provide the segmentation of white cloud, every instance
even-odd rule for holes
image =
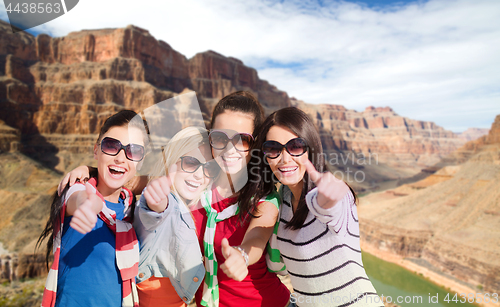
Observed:
[[[320,6],[314,1],[287,1],[283,2],[260,0],[238,1],[198,0],[176,1],[146,1],[110,0],[104,1],[82,0],[74,9],[65,15],[37,28],[56,36],[61,36],[73,31],[124,26],[133,24],[146,29],[158,39],[164,40],[177,50],[189,57],[209,49],[241,59],[248,65],[258,68],[259,76],[295,97],[310,103],[330,103],[341,104],[351,109],[362,110],[369,105],[390,106],[400,115],[422,120],[429,120],[454,131],[464,130],[468,127],[489,127],[500,108],[500,0],[433,0],[426,2],[417,2],[377,10],[347,2],[333,2]]]

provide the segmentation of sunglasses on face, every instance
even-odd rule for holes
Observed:
[[[123,149],[125,153],[126,158],[132,161],[137,162],[141,161],[144,157],[145,151],[144,146],[136,144],[130,144],[123,146],[120,141],[110,137],[106,137],[102,139],[100,144],[102,152],[106,154],[111,156],[115,156],[119,154],[119,152]]]
[[[272,159],[278,158],[281,154],[284,148],[291,156],[296,157],[303,155],[308,149],[308,146],[305,140],[301,138],[295,138],[290,140],[284,145],[276,141],[264,141],[262,148],[264,154],[267,158]]]
[[[225,149],[230,140],[234,147],[237,151],[244,152],[249,151],[252,144],[254,140],[253,135],[245,133],[239,133],[235,134],[232,138],[229,138],[227,134],[223,131],[217,131],[211,131],[209,135],[210,144],[214,149],[221,150]]]
[[[184,156],[180,158],[181,160],[181,168],[184,172],[189,173],[193,173],[197,171],[200,166],[202,166],[203,174],[208,178],[215,178],[219,171],[219,167],[217,163],[213,160],[209,161],[205,163],[201,163],[198,159],[190,156]]]

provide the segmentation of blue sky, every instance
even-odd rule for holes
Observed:
[[[338,104],[361,112],[368,106],[390,106],[401,116],[434,122],[447,129],[458,132],[470,127],[489,128],[496,115],[500,113],[500,0],[362,1],[303,1],[249,0],[245,1],[199,0],[171,1],[83,0],[67,14],[32,30],[59,36],[84,29],[117,28],[132,24],[147,29],[153,36],[166,42],[189,58],[199,52],[210,50],[240,59],[247,65],[256,68],[260,78],[267,80],[292,96],[309,103]],[[5,6],[1,5],[0,18],[6,20]]]

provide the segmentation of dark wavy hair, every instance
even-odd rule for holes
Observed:
[[[277,181],[276,177],[273,175],[267,160],[263,155],[262,146],[271,127],[276,126],[280,126],[288,129],[299,137],[304,139],[307,143],[308,147],[308,158],[319,172],[328,171],[326,164],[319,133],[312,120],[306,113],[295,107],[288,107],[279,110],[268,116],[256,133],[256,139],[252,149],[252,153],[249,165],[249,170],[248,183],[242,190],[240,198],[240,210],[244,212],[251,212],[258,213],[257,204],[260,199],[270,194],[275,188]],[[292,218],[292,220],[285,226],[293,230],[300,229],[303,225],[307,217],[309,210],[305,201],[305,195],[316,186],[306,172],[303,178],[304,184],[297,209]],[[354,191],[349,186],[354,196]]]
[[[216,105],[212,113],[212,117],[210,125],[212,130],[214,125],[216,117],[226,111],[241,112],[241,113],[250,114],[253,116],[253,124],[254,132],[253,130],[254,137],[256,129],[261,125],[264,118],[264,112],[262,107],[260,103],[255,96],[251,93],[247,91],[238,91],[230,94],[222,98]]]
[[[44,240],[48,238],[46,245],[46,264],[48,270],[49,268],[49,261],[53,246],[53,242],[54,230],[59,228],[59,226],[65,217],[61,215],[61,209],[63,205],[66,193],[69,188],[69,183],[68,183],[59,197],[57,191],[53,194],[48,220],[36,243],[35,250],[39,248]],[[114,127],[132,126],[140,129],[143,133],[144,144],[147,146],[149,139],[148,135],[149,133],[147,125],[136,112],[129,110],[122,110],[111,116],[106,120],[100,130],[96,143],[100,142],[104,134]],[[90,169],[90,177],[97,177],[97,169]],[[135,202],[134,202],[131,209],[132,215],[134,211]]]
[[[262,123],[264,119],[264,112],[261,104],[253,94],[247,91],[236,91],[224,97],[218,102],[214,108],[210,125],[212,130],[217,116],[227,111],[239,112],[253,116],[253,135],[255,139],[255,133]],[[244,210],[240,210],[239,219],[242,224],[248,217],[249,212]]]

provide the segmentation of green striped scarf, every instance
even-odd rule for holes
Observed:
[[[239,208],[238,203],[231,205],[219,213],[211,207],[212,201],[212,189],[206,189],[201,196],[201,203],[207,214],[207,222],[203,240],[204,248],[205,266],[206,272],[201,305],[211,307],[215,307],[219,306],[219,291],[217,275],[218,265],[214,249],[214,242],[216,227],[217,223],[232,217],[239,213]],[[279,210],[279,196],[275,190],[274,192],[267,196],[263,201],[268,201],[274,204]],[[275,226],[275,233],[277,230],[277,223]]]
[[[276,190],[272,190],[274,191],[267,197],[272,199],[271,200],[267,200],[274,204],[277,208],[279,213],[274,228],[273,232],[269,241],[266,247],[267,252],[266,255],[266,263],[269,271],[281,275],[287,275],[286,265],[284,263],[282,259],[281,254],[277,246],[277,234],[279,226],[281,212],[280,209],[281,200],[280,195]]]

